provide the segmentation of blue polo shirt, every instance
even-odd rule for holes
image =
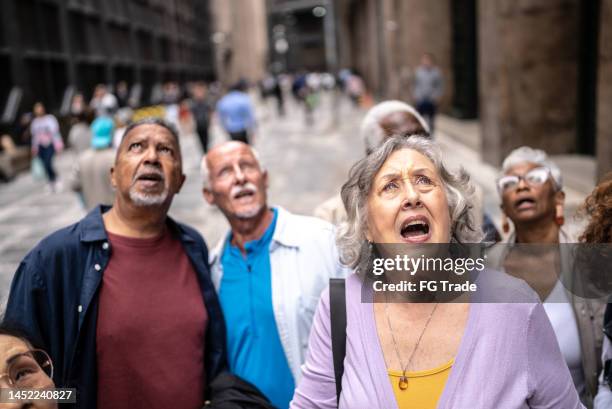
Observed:
[[[277,210],[273,209],[274,214],[272,222],[261,238],[245,244],[246,256],[242,254],[239,248],[231,244],[232,234],[228,236],[221,258],[223,273],[219,293],[219,297],[225,319],[227,330],[227,349],[230,371],[253,384],[278,408],[287,408],[293,396],[295,385],[279,336],[272,307],[271,270],[269,249],[277,221]]]

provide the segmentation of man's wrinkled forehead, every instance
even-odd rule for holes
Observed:
[[[212,171],[218,168],[240,162],[242,160],[248,160],[258,164],[259,167],[259,163],[253,151],[247,144],[228,142],[210,151],[206,157],[208,168]]]
[[[123,137],[117,152],[117,158],[124,151],[129,144],[135,141],[149,139],[160,136],[167,143],[171,144],[174,148],[177,154],[177,159],[181,162],[181,152],[179,142],[174,134],[163,126],[156,124],[142,124],[128,130]]]

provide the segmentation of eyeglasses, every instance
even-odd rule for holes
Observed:
[[[6,378],[9,386],[19,388],[32,388],[41,385],[47,377],[52,379],[53,375],[53,365],[50,357],[45,351],[38,349],[34,349],[15,355],[7,360],[7,372],[0,375],[0,380]]]
[[[542,185],[547,181],[550,175],[550,169],[542,167],[538,167],[529,171],[523,176],[511,175],[507,175],[502,177],[498,179],[497,184],[498,189],[499,193],[503,193],[511,189],[515,189],[519,184],[520,180],[524,180],[527,184],[533,187]]]

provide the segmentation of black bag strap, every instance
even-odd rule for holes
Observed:
[[[330,278],[330,312],[332,349],[337,400],[338,405],[342,388],[341,383],[344,371],[344,360],[346,353],[346,325],[347,327],[346,310],[345,279]]]

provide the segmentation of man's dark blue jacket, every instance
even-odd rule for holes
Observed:
[[[13,279],[5,319],[20,326],[49,352],[55,367],[54,380],[57,386],[77,388],[77,408],[95,409],[97,400],[96,334],[99,291],[103,273],[112,253],[101,215],[109,208],[98,207],[77,223],[54,233],[42,240],[22,261]],[[226,366],[225,341],[225,328],[220,306],[210,277],[208,265],[208,250],[202,237],[194,230],[167,218],[170,230],[180,240],[197,274],[209,319],[206,331],[205,358],[206,379],[209,383]]]

